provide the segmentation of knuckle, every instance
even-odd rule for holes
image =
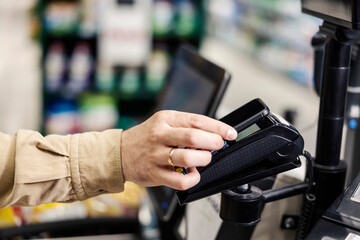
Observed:
[[[197,184],[200,180],[200,174],[194,174],[190,177],[186,178],[180,178],[174,183],[174,187],[175,189],[183,191],[188,189],[192,187]]]
[[[215,144],[217,149],[218,149],[222,148],[224,144],[224,140],[219,136],[217,135],[216,143]]]
[[[191,187],[199,183],[201,179],[200,176],[200,174],[196,174],[194,177],[194,179],[193,183]]]
[[[188,183],[186,182],[188,181],[182,180],[178,180],[176,183],[176,187],[177,189],[182,191],[186,190],[190,187]]]
[[[169,125],[176,117],[176,111],[172,110],[163,110],[156,112],[152,117],[154,122],[157,124],[165,125]]]
[[[216,131],[217,133],[222,135],[225,136],[226,136],[226,135],[228,128],[225,127],[221,125],[220,125],[216,127]]]
[[[162,121],[164,119],[164,115],[166,114],[164,110],[163,111],[159,111],[155,113],[154,113],[153,117],[155,121]]]
[[[149,142],[158,142],[159,140],[160,138],[161,140],[161,131],[155,128],[151,128],[153,129],[150,129],[148,138]]]
[[[187,131],[186,137],[186,141],[189,146],[193,146],[195,145],[197,141],[197,137],[195,133],[193,131],[189,131],[188,133]]]
[[[195,115],[191,117],[190,120],[190,124],[192,127],[200,129],[203,128],[204,122],[203,118],[201,116]]]
[[[184,167],[187,167],[192,166],[192,158],[190,153],[187,152],[189,151],[183,151],[185,152],[181,155],[180,159],[181,163]]]

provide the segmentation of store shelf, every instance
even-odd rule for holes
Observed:
[[[311,49],[308,41],[304,41],[302,37],[301,38],[301,33],[293,29],[299,29],[298,24],[293,23],[289,22],[284,22],[276,24],[272,22],[265,22],[253,21],[248,19],[244,19],[238,22],[237,27],[240,29],[244,29],[244,31],[253,32],[251,33],[259,38],[267,39],[275,44],[277,44],[283,48],[288,49],[293,49],[293,50],[303,54],[303,55],[307,55],[311,54]]]
[[[126,128],[129,124],[122,125],[123,122],[129,123],[132,113],[134,118],[132,125],[137,124],[139,115],[147,116],[152,108],[158,95],[166,81],[166,76],[172,57],[180,45],[185,42],[198,47],[202,39],[204,19],[203,1],[191,0],[151,0],[140,2],[128,2],[123,4],[119,1],[112,0],[103,2],[78,0],[49,1],[41,0],[35,9],[41,24],[40,39],[43,56],[42,61],[43,83],[43,134],[65,134],[92,130],[82,126],[81,114],[83,94],[97,99],[104,95],[111,99],[104,108],[117,110],[117,124],[104,126],[94,130],[113,128]],[[132,54],[123,49],[116,49],[123,44],[122,39],[138,37],[139,44],[150,45],[149,59],[144,62],[134,64]],[[80,120],[75,126],[66,127],[66,122],[62,122],[63,116],[70,114],[73,120],[68,123]],[[117,24],[128,20],[124,16],[129,17],[129,23],[134,24],[135,28],[128,29],[127,25]],[[149,18],[135,23],[132,18],[134,15]],[[59,125],[64,125],[64,128],[47,128],[55,122]],[[147,35],[148,30],[152,36],[143,40],[141,38]],[[107,48],[105,44],[112,44],[113,48]],[[132,112],[128,108],[124,105],[132,105]],[[137,102],[142,102],[146,109],[140,106]],[[92,108],[88,103],[86,109]],[[151,29],[145,28],[148,23]],[[148,5],[150,1],[152,5],[151,9]],[[121,57],[125,54],[129,59]],[[57,110],[54,113],[54,103]],[[57,106],[65,107],[63,110]]]
[[[250,8],[257,9],[257,11],[261,11],[265,13],[266,14],[271,14],[285,18],[298,18],[301,14],[301,12],[297,10],[302,8],[301,7],[300,1],[294,0],[254,0],[235,0],[239,3]]]
[[[291,80],[293,80],[307,87],[312,86],[313,51],[310,44],[312,36],[318,31],[319,22],[317,19],[301,14],[300,1],[290,0],[273,0],[269,1],[259,0],[229,0],[225,1],[215,0],[211,0],[206,9],[208,13],[208,20],[207,33],[224,41],[240,51],[245,52],[249,54],[262,65],[281,73],[285,75]],[[221,11],[219,6],[224,6]]]

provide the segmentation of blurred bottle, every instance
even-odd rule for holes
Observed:
[[[99,0],[82,0],[81,3],[81,20],[80,25],[79,34],[84,37],[91,37],[95,35],[97,33],[98,29],[98,16]]]
[[[81,96],[80,103],[80,107],[81,131],[101,131],[112,128],[116,127],[118,120],[118,114],[115,100],[112,96],[104,94],[86,94]]]
[[[174,11],[174,7],[172,2],[167,1],[163,0],[156,0],[154,3],[152,20],[153,22],[153,32],[155,36],[164,36],[169,35],[171,31],[173,26]]]
[[[90,79],[93,68],[93,58],[91,55],[90,48],[89,44],[85,43],[79,43],[75,48],[73,53],[69,62],[69,81],[67,85],[67,89],[72,93],[78,93],[84,90],[88,87],[90,83]]]
[[[167,72],[169,67],[170,58],[168,53],[164,50],[160,49],[155,49],[152,53],[146,67],[146,80],[145,85],[148,90],[153,92],[157,92],[163,87],[166,77]]]
[[[196,19],[197,14],[196,9],[194,3],[188,0],[177,0],[175,4],[175,26],[174,31],[176,35],[186,37],[190,36],[195,33],[197,22],[197,17]]]
[[[140,70],[137,68],[126,68],[120,78],[119,85],[119,92],[125,95],[132,95],[139,91],[141,82],[140,79],[141,78],[140,74]]]
[[[111,91],[114,89],[115,81],[115,76],[113,67],[109,64],[104,63],[100,63],[97,67],[95,82],[95,85],[96,89],[103,91]]]
[[[45,111],[46,111],[46,115],[45,128],[47,134],[66,134],[77,133],[80,129],[78,112],[76,103],[72,101],[68,100],[58,100],[50,104]]]
[[[57,2],[52,2],[47,5],[45,10],[44,19],[44,26],[45,30],[52,34],[57,36],[62,35],[71,34],[76,32],[78,26],[79,18],[79,8],[76,2],[71,2],[65,1],[61,2],[55,1]]]
[[[60,90],[61,86],[63,83],[66,65],[66,61],[63,44],[60,42],[56,42],[52,44],[51,44],[48,50],[47,54],[45,58],[45,85],[47,91],[51,92],[55,92]]]

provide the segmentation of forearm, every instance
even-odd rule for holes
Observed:
[[[36,205],[51,202],[69,202],[79,200],[83,200],[107,192],[119,192],[123,191],[123,176],[121,162],[121,130],[110,130],[102,132],[93,132],[63,136],[57,135],[51,135],[44,137],[38,133],[33,131],[21,130],[15,136],[11,136],[4,134],[0,134],[0,207],[4,207],[10,205]]]

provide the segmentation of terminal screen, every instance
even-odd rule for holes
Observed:
[[[247,128],[239,132],[236,139],[234,140],[237,142],[243,139],[260,130],[260,127],[255,123],[253,124]]]

